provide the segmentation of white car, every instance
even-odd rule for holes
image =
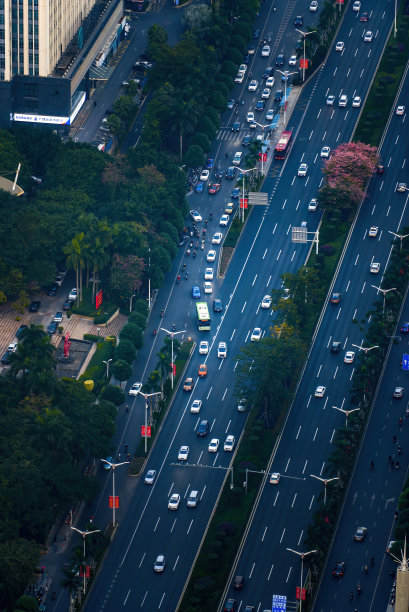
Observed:
[[[317,209],[318,203],[316,198],[312,198],[314,199],[311,199],[308,205],[308,211],[311,212],[315,212]]]
[[[308,169],[308,165],[305,163],[301,163],[298,170],[298,173],[297,173],[299,177],[304,177],[307,175]]]
[[[237,83],[242,83],[244,79],[244,73],[239,72],[234,79],[234,82]]]
[[[262,330],[259,328],[254,328],[250,338],[251,342],[258,341],[261,339],[262,334]]]
[[[143,386],[141,382],[137,382],[133,384],[129,391],[129,396],[137,396],[139,392],[142,387]]]
[[[208,446],[208,452],[212,452],[214,453],[218,451],[219,443],[219,439],[215,438],[213,438],[210,442]]]
[[[372,238],[375,238],[377,236],[378,232],[378,227],[376,226],[371,226],[368,232],[368,236]]]
[[[332,106],[334,105],[335,100],[335,96],[333,95],[329,95],[326,100],[326,104]]]
[[[355,0],[353,4],[352,10],[356,12],[359,12],[361,7],[361,2],[359,0]]]
[[[269,109],[271,110],[268,110],[265,117],[266,121],[272,121],[274,117],[274,109]]]
[[[376,274],[378,274],[380,270],[380,263],[376,262],[372,262],[370,265],[370,272]]]
[[[318,398],[323,398],[325,394],[326,388],[325,386],[317,386],[317,387],[314,393],[314,396]]]
[[[280,478],[280,473],[272,473],[270,479],[270,484],[278,485]]]
[[[270,308],[272,301],[272,297],[269,295],[265,295],[262,300],[261,304],[261,308],[266,309]]]
[[[266,87],[262,92],[261,97],[264,99],[268,99],[270,97],[271,93],[271,89],[268,87]]]
[[[19,342],[14,342],[10,343],[7,349],[7,352],[15,353],[17,349],[18,343]]]
[[[289,65],[292,66],[296,66],[297,62],[297,57],[296,55],[292,55],[289,59]]]
[[[274,86],[275,80],[275,78],[273,77],[268,77],[265,83],[266,87],[270,88]]]
[[[270,46],[268,45],[264,45],[261,52],[261,56],[264,57],[269,57],[271,52]]]
[[[213,268],[206,268],[205,271],[205,280],[213,280],[214,276],[214,272]]]
[[[203,221],[201,216],[197,211],[191,209],[190,214],[191,217],[195,223]],[[208,173],[207,169],[206,172]]]
[[[323,158],[328,159],[330,156],[331,151],[330,147],[326,146],[323,146],[321,150],[320,157]]]
[[[396,115],[404,115],[405,111],[405,106],[399,105],[401,106],[397,106],[396,111]]]
[[[221,226],[227,226],[229,221],[229,215],[227,214],[223,214],[220,219],[219,224]]]
[[[221,243],[223,236],[224,235],[220,232],[216,232],[213,237],[212,240],[212,244],[214,244],[218,245]]]
[[[318,8],[318,1],[316,0],[312,0],[310,4],[309,10],[312,12],[316,12]]]
[[[157,573],[161,573],[164,571],[165,567],[165,559],[164,555],[161,554],[157,556],[157,557],[154,564],[154,571]]]
[[[208,354],[209,346],[209,342],[207,341],[200,341],[199,348],[199,354],[204,355]]]
[[[338,103],[339,107],[345,107],[347,106],[348,98],[346,94],[342,94],[339,99],[339,101]]]
[[[249,123],[253,123],[254,121],[254,112],[248,112],[246,117],[246,121]]]
[[[203,169],[200,176],[200,181],[206,181],[208,180],[210,175],[210,171],[207,169]]]
[[[373,32],[371,31],[367,31],[364,36],[364,42],[372,42],[373,38]]]
[[[176,493],[174,493],[170,498],[168,504],[168,509],[175,510],[177,510],[179,506],[180,502],[180,495]]]
[[[154,483],[156,476],[156,470],[148,470],[148,471],[145,476],[144,483],[150,485],[151,485]]]
[[[75,301],[77,298],[77,292],[78,292],[77,288],[72,288],[68,296],[68,300],[73,301]]]
[[[347,351],[345,354],[344,358],[344,362],[348,364],[353,363],[355,357],[355,353],[352,351]]]
[[[206,281],[204,284],[204,293],[207,294],[211,294],[212,292],[212,283],[210,281]]]
[[[343,51],[345,46],[344,43],[345,42],[340,41],[336,43],[335,51],[341,52]]]
[[[248,91],[256,92],[258,85],[258,81],[254,79],[252,80],[251,80],[248,86]]]
[[[352,107],[357,108],[359,108],[361,105],[361,100],[360,96],[355,96],[352,101]]]
[[[219,342],[217,353],[218,358],[226,358],[227,356],[227,346],[225,342]]]
[[[228,435],[224,443],[223,450],[226,451],[233,451],[235,444],[235,437],[232,435]]]
[[[55,322],[61,323],[63,319],[63,314],[60,310],[58,313],[57,311],[54,317],[53,320]]]
[[[207,255],[207,262],[214,262],[216,258],[216,251],[212,250],[210,250]]]
[[[188,457],[189,453],[189,447],[185,445],[183,445],[182,447],[181,445],[178,455],[178,460],[181,461],[186,461]]]
[[[238,71],[240,73],[245,74],[247,70],[247,65],[243,63],[243,64],[240,65]]]
[[[199,413],[202,405],[202,401],[197,399],[195,399],[192,403],[191,405],[190,412],[194,414],[195,414]]]

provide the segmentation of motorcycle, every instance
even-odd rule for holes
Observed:
[[[157,331],[155,328],[153,331],[153,336],[156,336],[157,335]]]
[[[204,250],[204,242],[202,242],[201,246],[201,250]]]
[[[186,255],[189,256],[190,254],[190,250],[189,248],[186,252]]]
[[[193,257],[196,257],[196,251],[193,251]]]
[[[182,277],[178,276],[176,282],[178,284],[180,284],[181,280],[181,278]]]

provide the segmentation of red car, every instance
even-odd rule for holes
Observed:
[[[212,184],[209,189],[209,194],[216,194],[219,190],[221,185],[217,183],[216,184]]]
[[[367,22],[369,17],[367,12],[363,12],[360,17],[360,21],[363,22]]]

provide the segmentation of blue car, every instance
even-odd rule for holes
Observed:
[[[195,299],[200,299],[201,295],[200,290],[198,286],[193,286],[192,289],[192,297]]]
[[[238,199],[240,195],[240,189],[239,187],[235,187],[232,191],[231,196],[231,198],[236,199]]]
[[[208,169],[212,169],[214,165],[214,159],[212,158],[208,158],[207,161],[206,168]]]
[[[202,193],[204,188],[204,183],[202,182],[198,182],[196,186],[195,191],[199,193]]]
[[[409,322],[403,322],[400,329],[401,333],[409,333]]]

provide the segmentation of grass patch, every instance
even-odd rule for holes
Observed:
[[[250,207],[244,211],[244,223],[242,222],[240,209],[239,208],[231,223],[222,246],[219,270],[219,276],[223,277],[226,272],[229,263],[234,253],[234,250],[237,244],[251,210]]]
[[[95,307],[95,302],[92,298],[92,286],[87,288],[83,288],[82,293],[82,300],[78,307],[75,302],[70,312],[80,315],[90,317],[95,317],[102,314],[104,316],[105,314],[105,319],[109,319],[112,315],[118,308],[118,305],[111,303],[107,302],[103,302],[102,306],[97,310]]]

